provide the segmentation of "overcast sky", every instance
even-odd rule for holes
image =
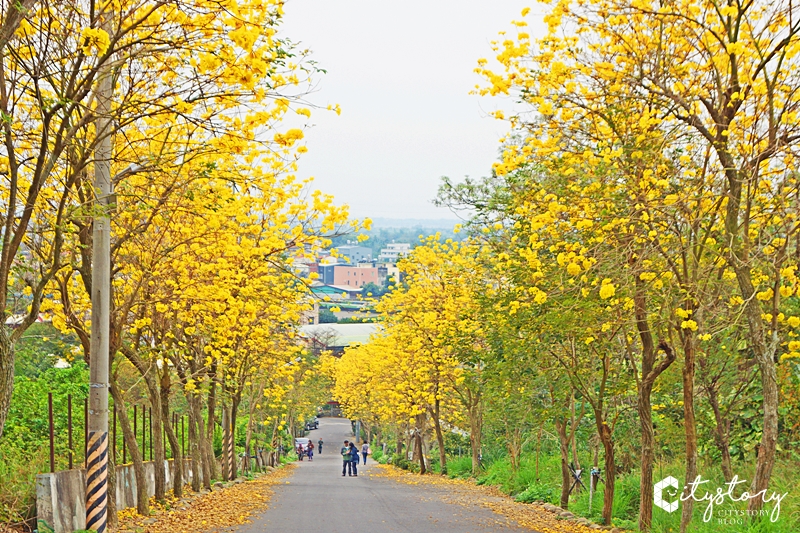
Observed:
[[[495,99],[482,99],[468,93],[481,80],[473,71],[479,58],[492,56],[490,44],[500,30],[510,30],[510,24],[530,2],[523,0],[406,0],[391,2],[384,0],[288,0],[282,34],[312,50],[313,57],[328,74],[318,76],[317,92],[309,97],[317,105],[341,104],[341,116],[320,110],[311,115],[313,126],[306,136],[309,152],[300,159],[300,177],[315,176],[317,188],[334,195],[338,203],[348,203],[355,217],[426,218],[453,218],[448,211],[432,206],[441,175],[457,179],[487,175],[498,151],[498,140],[506,131],[506,124],[487,116],[488,111],[512,105]]]

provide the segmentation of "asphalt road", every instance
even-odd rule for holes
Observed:
[[[309,433],[315,444],[321,436],[324,441],[323,454],[315,454],[313,462],[301,461],[285,484],[274,487],[275,492],[266,511],[235,531],[239,533],[380,533],[397,532],[420,533],[424,532],[449,533],[518,532],[531,530],[515,527],[483,506],[467,506],[452,502],[446,486],[412,485],[397,482],[385,477],[369,476],[379,472],[370,457],[367,465],[358,464],[359,477],[341,477],[342,461],[339,452],[344,440],[352,438],[350,420],[336,418],[320,418],[320,428]]]

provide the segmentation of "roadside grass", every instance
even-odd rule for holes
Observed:
[[[746,502],[732,502],[728,499],[724,503],[714,506],[712,514],[704,522],[704,514],[708,505],[707,501],[695,502],[689,531],[694,533],[797,533],[800,529],[800,465],[791,461],[782,461],[776,465],[767,497],[772,493],[787,494],[781,503],[780,515],[775,522],[770,522],[769,515],[775,502],[764,504],[767,516],[758,520],[749,520],[745,514]],[[502,456],[486,462],[484,472],[473,480],[476,484],[494,486],[522,503],[541,501],[558,505],[560,498],[560,457],[552,454],[540,455],[537,471],[535,454],[523,454],[519,468],[515,473],[508,458]],[[638,514],[640,495],[639,471],[617,474],[612,512],[612,525],[628,530],[638,531]],[[591,498],[588,490],[573,492],[570,498],[569,510],[577,516],[581,516],[598,523],[602,523],[602,509],[605,486],[601,483]],[[671,513],[656,507],[653,513],[653,533],[676,533],[680,531],[681,510]],[[718,486],[727,491],[719,466],[701,463],[699,471],[708,482],[697,491],[699,498],[707,492],[715,493]],[[470,456],[448,457],[447,475],[452,478],[472,478]],[[670,475],[683,481],[686,467],[678,460],[656,464],[654,471],[655,482]],[[752,480],[753,465],[734,465],[740,479]],[[431,460],[431,470],[440,473],[438,457]],[[743,482],[734,493],[739,494],[748,487]],[[583,475],[583,482],[588,487],[588,475]],[[385,458],[382,462],[396,463]]]
[[[36,501],[35,497],[36,475],[41,472],[50,471],[47,463],[48,451],[44,448],[37,453],[29,455],[16,448],[10,447],[6,449],[0,449],[0,525],[9,525],[20,524],[34,518],[36,513]]]

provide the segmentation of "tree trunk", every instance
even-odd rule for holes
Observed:
[[[724,419],[719,405],[718,392],[716,384],[707,386],[708,397],[715,419],[715,432],[717,445],[721,453],[722,457],[721,466],[726,482],[730,482],[733,476],[731,459],[729,445],[729,421]]]
[[[778,407],[779,401],[776,366],[774,359],[774,349],[766,344],[764,336],[764,328],[761,316],[762,310],[759,302],[754,296],[755,291],[750,280],[750,266],[735,268],[742,296],[745,300],[745,310],[750,332],[750,346],[753,351],[760,370],[763,400],[762,436],[756,461],[756,471],[750,489],[751,495],[767,490],[772,471],[774,467],[778,433]],[[747,511],[755,514],[763,505],[763,498],[751,498],[748,502]],[[777,332],[772,332],[773,338],[777,339]]]
[[[421,414],[417,416],[417,423],[414,431],[415,445],[415,453],[419,461],[420,469],[420,474],[422,475],[427,473],[427,467],[425,459],[425,454],[423,444],[423,432],[425,424],[425,414]]]
[[[444,445],[444,439],[440,422],[440,400],[436,399],[434,403],[433,421],[438,445],[441,469],[441,475],[447,475],[446,453]]]
[[[521,433],[520,429],[517,425],[511,430],[508,429],[509,424],[508,420],[504,420],[504,424],[506,428],[507,447],[512,469],[514,472],[518,472],[521,464]]]
[[[187,399],[189,404],[189,427],[188,431],[189,447],[189,453],[191,457],[193,474],[191,484],[193,492],[199,492],[201,488],[201,484],[206,488],[210,488],[210,475],[209,470],[202,457],[203,452],[202,447],[202,443],[203,433],[201,423],[202,416],[199,407],[199,399],[196,394],[189,394]]]
[[[155,400],[151,405],[149,416],[152,430],[153,457],[155,494],[154,495],[156,500],[163,503],[166,498],[166,479],[165,464],[166,460],[163,434],[163,421],[160,406],[160,395],[157,388],[151,396],[151,401]]]
[[[147,362],[141,358],[133,347],[122,347],[122,353],[138,371],[144,380],[151,406],[150,411],[151,435],[153,451],[155,497],[157,501],[164,502],[166,497],[165,452],[163,439],[160,390],[156,381],[157,371],[154,362]],[[142,429],[147,432],[147,427]]]
[[[756,175],[751,169],[738,169],[733,157],[724,143],[715,146],[719,158],[724,166],[728,185],[724,230],[729,244],[728,262],[736,275],[741,295],[744,301],[744,314],[748,322],[749,338],[749,346],[753,352],[761,374],[763,405],[762,435],[756,462],[756,470],[750,489],[751,495],[767,490],[775,460],[778,432],[778,392],[775,353],[777,349],[778,333],[774,330],[769,333],[773,342],[767,345],[765,326],[762,317],[762,305],[755,297],[756,290],[753,284],[752,266],[747,255],[747,247],[743,243],[743,232],[746,240],[750,221],[749,206],[741,220],[743,185]],[[760,510],[763,504],[763,498],[753,498],[748,501],[747,510],[752,514]],[[774,290],[773,309],[779,301],[778,286]]]
[[[686,485],[693,481],[697,475],[697,440],[694,401],[695,347],[693,334],[687,329],[683,335],[684,367],[682,372],[683,384],[685,442],[685,450],[686,472],[685,480]],[[686,533],[692,518],[694,500],[690,498],[683,502],[680,529],[681,533]]]
[[[480,393],[474,393],[468,389],[467,391],[469,420],[470,426],[470,443],[472,459],[472,475],[478,475],[481,469],[481,463],[480,458],[481,454],[482,418],[482,399]]]
[[[140,452],[136,437],[132,430],[122,394],[118,389],[116,382],[116,378],[112,375],[110,378],[109,390],[114,400],[114,402],[119,408],[117,409],[118,419],[134,468],[134,474],[136,482],[137,511],[140,515],[149,516],[149,499],[146,487],[146,476],[142,456]]]
[[[675,355],[673,349],[663,340],[656,347],[648,320],[647,303],[643,281],[637,276],[634,294],[634,309],[636,320],[636,325],[642,345],[641,376],[638,382],[638,388],[637,409],[639,416],[641,435],[641,463],[639,521],[639,529],[644,533],[650,532],[653,508],[653,477],[655,436],[652,421],[652,410],[651,399],[652,391],[655,381],[675,360]],[[659,350],[663,350],[666,357],[656,365],[656,358]]]
[[[541,445],[544,422],[541,422],[537,440],[537,448],[535,464],[535,477],[537,484],[540,480],[539,473],[539,465],[541,449]]]
[[[173,425],[167,422],[164,425],[172,454],[173,460],[173,477],[172,481],[173,491],[173,495],[177,498],[181,498],[183,494],[183,456],[179,441],[174,431]],[[170,421],[169,397],[171,386],[169,369],[165,368],[160,380],[160,391],[161,413],[164,421]]]
[[[207,419],[204,433],[205,437],[201,440],[203,445],[202,450],[206,463],[208,474],[207,478],[209,483],[209,489],[211,479],[217,479],[221,477],[220,465],[216,460],[213,448],[214,436],[214,432],[216,425],[216,399],[217,385],[215,379],[212,378],[209,392],[207,408]],[[213,377],[216,373],[216,369],[213,365],[211,371]]]
[[[605,481],[603,508],[602,512],[604,524],[610,527],[612,519],[613,503],[615,488],[616,464],[611,430],[603,418],[601,412],[600,416],[596,415],[598,434],[604,449]]]
[[[561,486],[560,507],[567,511],[569,503],[570,487],[572,481],[572,477],[568,466],[569,460],[569,439],[567,433],[567,421],[556,418],[554,422],[559,439],[559,445],[561,460]]]
[[[575,401],[575,396],[574,391],[570,398],[571,412],[571,422],[572,432],[571,445],[573,468],[577,470],[580,469],[580,465],[578,456],[577,451],[577,440],[575,437],[575,432],[579,423],[579,420],[576,420]]]
[[[5,422],[10,408],[10,404],[13,390],[14,380],[15,355],[14,346],[8,334],[4,324],[0,324],[0,437],[2,437]],[[0,313],[0,317],[5,318],[5,313]]]
[[[637,407],[640,421],[641,439],[641,468],[640,487],[641,485],[639,527],[642,532],[650,531],[653,507],[653,477],[655,437],[652,422],[651,399],[652,387],[644,386],[639,390]]]
[[[403,436],[398,427],[397,439],[396,444],[396,452],[395,450],[396,455],[401,456],[403,452]]]
[[[251,407],[247,422],[245,440],[245,451],[246,467],[249,471],[250,465],[250,460],[251,442],[252,434],[253,412],[253,408]],[[257,448],[257,442],[256,445]]]

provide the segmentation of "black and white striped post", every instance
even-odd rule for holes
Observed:
[[[86,510],[86,529],[104,533],[107,525],[108,457],[109,404],[108,400],[109,364],[110,293],[111,285],[110,258],[110,240],[111,226],[109,205],[112,192],[111,168],[112,142],[111,100],[113,89],[110,62],[108,58],[98,69],[95,130],[97,136],[94,161],[96,206],[93,219],[93,235],[91,305],[90,383],[87,433]],[[112,12],[100,12],[100,27],[111,36]]]
[[[223,406],[222,411],[223,439],[222,459],[223,475],[223,479],[227,481],[235,479],[234,466],[235,466],[234,459],[233,442],[234,438],[233,434],[232,413],[229,406]]]

